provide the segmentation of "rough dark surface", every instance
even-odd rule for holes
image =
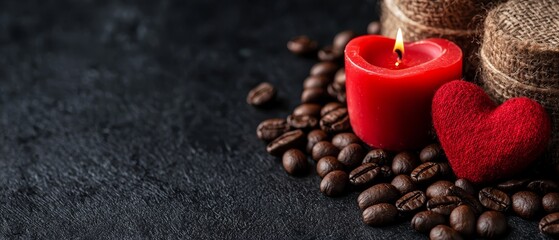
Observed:
[[[210,0],[161,1],[46,0],[42,1],[0,1],[0,237],[5,238],[75,239],[137,239],[141,238],[242,239],[407,239],[425,237],[412,231],[408,222],[385,228],[372,228],[363,224],[356,200],[357,192],[341,198],[327,198],[319,192],[319,178],[314,174],[301,178],[289,177],[282,169],[279,160],[266,154],[263,145],[255,136],[255,128],[261,120],[272,117],[285,117],[297,103],[303,82],[313,61],[294,57],[285,49],[286,40],[304,32],[323,43],[328,43],[337,31],[351,28],[363,34],[369,21],[376,18],[376,1],[292,0],[286,1]],[[244,103],[248,90],[261,81],[270,81],[278,87],[281,104],[273,110],[258,110]],[[511,232],[508,236],[515,239],[544,238],[537,230],[537,223],[510,218]]]

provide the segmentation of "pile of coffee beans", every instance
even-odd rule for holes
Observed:
[[[322,179],[319,188],[322,193],[331,197],[340,196],[352,191],[360,192],[356,203],[362,211],[362,222],[374,227],[389,225],[409,220],[413,229],[434,239],[500,238],[506,235],[508,230],[506,214],[513,214],[528,220],[541,218],[539,226],[541,232],[554,237],[559,237],[559,185],[556,181],[532,178],[515,179],[488,186],[477,186],[464,179],[456,179],[441,147],[438,143],[431,144],[417,152],[408,151],[396,153],[378,149],[371,149],[352,132],[345,100],[345,73],[342,60],[344,46],[357,35],[351,31],[343,31],[335,36],[332,43],[319,49],[318,43],[307,36],[298,36],[288,42],[287,49],[299,56],[315,56],[319,61],[310,70],[309,76],[304,80],[300,103],[289,116],[265,120],[257,126],[257,137],[267,143],[266,151],[273,156],[281,157],[284,169],[288,174],[300,176],[308,174],[313,167]],[[269,83],[262,83],[249,92],[247,99],[248,104],[260,107],[269,106],[276,94],[275,88]],[[367,29],[374,34],[380,31],[379,22],[372,22]]]

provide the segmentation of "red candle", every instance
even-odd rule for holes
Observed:
[[[413,43],[402,43],[398,46],[395,40],[377,35],[369,35],[356,38],[349,42],[345,51],[346,88],[348,109],[353,130],[363,141],[373,147],[396,151],[418,149],[432,141],[431,101],[436,90],[445,83],[462,77],[462,52],[458,46],[452,42],[444,39],[428,39]]]

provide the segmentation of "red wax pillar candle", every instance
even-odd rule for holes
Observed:
[[[401,61],[395,51],[395,40],[377,35],[369,35],[356,38],[349,42],[345,51],[346,88],[348,109],[353,130],[363,141],[373,147],[396,151],[418,149],[432,141],[431,101],[436,90],[445,83],[462,77],[462,52],[458,46],[452,42],[444,39],[429,39],[413,43],[405,43]]]

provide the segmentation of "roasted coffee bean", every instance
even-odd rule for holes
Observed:
[[[343,53],[348,42],[357,36],[358,35],[354,32],[350,30],[346,30],[339,33],[334,37],[333,44],[334,51],[341,53]]]
[[[507,222],[506,218],[504,214],[498,211],[485,211],[478,219],[476,229],[477,233],[480,237],[490,239],[494,239],[499,238],[504,236],[507,230]]]
[[[379,226],[385,226],[396,222],[398,216],[398,212],[395,206],[391,204],[385,203],[376,204],[371,206],[367,208],[363,211],[363,220],[365,224],[376,227]]]
[[[559,237],[559,212],[555,212],[557,213],[552,213],[547,215],[540,220],[539,224],[539,228],[541,232],[547,235],[554,237]]]
[[[451,213],[449,217],[449,222],[451,227],[459,233],[465,236],[471,236],[475,234],[476,230],[476,222],[477,220],[476,215],[472,209],[467,205],[460,205],[454,209]]]
[[[306,138],[304,132],[301,130],[293,130],[295,131],[290,131],[283,134],[268,144],[266,148],[267,152],[272,155],[276,156],[280,156],[286,151],[293,148],[300,149],[305,146],[305,142]]]
[[[455,196],[461,199],[462,203],[467,205],[471,207],[475,214],[477,215],[481,214],[484,210],[483,206],[479,201],[478,199],[461,188],[457,186],[450,186],[448,190],[448,195]]]
[[[320,159],[317,164],[316,167],[317,174],[322,178],[328,174],[329,173],[336,170],[343,170],[344,166],[340,163],[338,162],[336,157],[331,156],[327,156]]]
[[[318,59],[321,61],[337,61],[341,59],[343,55],[343,53],[338,52],[334,50],[333,46],[329,45],[327,46],[325,46],[318,51]]]
[[[394,174],[410,174],[418,164],[419,162],[416,156],[408,152],[403,152],[398,154],[394,157],[394,158],[392,162],[392,170]]]
[[[357,201],[360,208],[364,209],[372,205],[380,203],[393,203],[399,196],[399,192],[393,185],[386,183],[381,183],[374,185],[361,193],[358,197]]]
[[[410,176],[409,175],[401,174],[402,175],[398,175],[392,180],[391,184],[403,195],[416,189],[415,182],[414,183]]]
[[[519,216],[526,219],[530,219],[535,217],[542,209],[542,200],[540,196],[533,192],[527,191],[521,191],[512,195],[512,208],[515,213]]]
[[[461,203],[461,199],[455,196],[443,196],[441,197],[437,197],[430,199],[427,203],[427,209],[434,212],[445,215],[449,215],[453,209],[460,205]]]
[[[307,36],[301,35],[303,36],[299,36],[292,38],[289,42],[288,40],[287,46],[288,50],[297,55],[307,55],[317,51],[318,46],[317,42],[312,40]]]
[[[368,185],[372,183],[376,180],[380,173],[380,169],[379,165],[372,163],[367,163],[369,164],[364,164],[358,167],[352,171],[349,175],[349,179],[350,183],[356,186],[359,186]]]
[[[530,182],[527,186],[527,188],[533,191],[543,195],[548,193],[551,192],[559,192],[559,186],[555,181],[549,180],[535,180]]]
[[[367,30],[368,34],[376,34],[374,35],[380,34],[381,29],[381,25],[379,21],[374,21],[368,24]]]
[[[340,102],[345,104],[347,101],[347,96],[345,91],[341,91],[343,92],[339,92],[336,99]]]
[[[321,106],[318,104],[309,103],[305,103],[300,105],[293,110],[293,114],[291,115],[299,116],[306,115],[316,117],[320,117],[320,113],[322,106]]]
[[[277,92],[275,88],[272,84],[265,82],[263,82],[258,85],[249,92],[246,100],[248,104],[255,106],[262,106],[266,105],[270,103],[275,99]]]
[[[318,123],[318,119],[312,116],[308,115],[292,115],[294,114],[287,116],[287,121],[290,126],[295,129],[309,130],[317,127]]]
[[[282,161],[283,166],[286,172],[290,174],[291,175],[300,175],[304,174],[308,172],[309,165],[307,160],[307,156],[304,153],[297,149],[290,149],[283,154]]]
[[[316,88],[320,88],[324,89],[330,84],[332,80],[331,77],[330,77],[323,75],[312,75],[314,76],[310,76],[305,79],[303,85],[304,89]]]
[[[458,232],[451,228],[447,226],[443,225],[437,225],[430,231],[429,235],[429,239],[432,240],[459,240],[463,239]]]
[[[459,187],[469,194],[472,195],[474,195],[476,192],[474,187],[468,180],[461,178],[462,179],[457,179],[454,184],[455,186]]]
[[[344,105],[338,102],[331,102],[324,105],[324,106],[321,110],[320,115],[323,116],[324,116],[332,111],[333,111],[340,108],[344,108]]]
[[[516,179],[510,180],[497,184],[496,188],[506,192],[515,192],[519,191],[523,189],[527,186],[530,181],[530,179],[525,178],[523,179]]]
[[[320,125],[323,130],[328,133],[335,133],[340,132],[347,131],[351,129],[348,112],[346,108],[340,108],[330,112],[322,117],[320,121]]]
[[[258,125],[257,128],[257,137],[262,140],[265,141],[271,141],[277,138],[286,132],[289,131],[290,127],[286,120],[284,119],[276,118],[272,118],[274,119],[269,119],[265,120]]]
[[[345,68],[340,68],[336,73],[334,79],[334,87],[339,89],[336,90],[345,90],[346,80]]]
[[[438,225],[446,223],[446,219],[444,215],[430,211],[423,211],[418,213],[412,218],[411,223],[411,227],[415,230],[421,233],[428,233],[432,230],[431,229]]]
[[[446,179],[454,179],[454,174],[450,165],[448,162],[438,162],[439,167],[440,171],[440,176]]]
[[[322,88],[307,88],[309,89],[304,89],[302,94],[301,97],[301,102],[304,103],[322,103],[326,102],[329,98],[328,93]]]
[[[328,141],[329,137],[328,136],[323,130],[319,129],[315,129],[315,130],[310,131],[307,136],[307,145],[306,150],[307,152],[312,154],[312,149],[316,143],[320,142],[321,141]]]
[[[428,182],[435,179],[435,178],[439,176],[440,172],[440,168],[438,163],[431,162],[427,162],[420,165],[413,170],[410,175],[412,179],[413,180],[419,183],[423,183]]]
[[[390,166],[384,165],[385,166],[381,166],[380,170],[381,174],[384,179],[388,179],[392,177],[394,175],[392,171]]]
[[[322,62],[320,62],[314,65],[313,66],[310,71],[310,76],[317,75],[333,76],[335,73],[339,68],[340,67],[336,64],[332,62],[326,61]]]
[[[332,144],[340,149],[342,149],[349,145],[353,143],[358,143],[362,142],[360,140],[355,134],[351,133],[339,133],[332,138]]]
[[[405,213],[414,212],[418,210],[424,206],[427,201],[427,197],[423,191],[417,190],[418,191],[413,191],[406,194],[399,199],[397,200],[395,204],[398,210]]]
[[[359,165],[361,162],[365,153],[365,151],[361,145],[359,144],[353,143],[348,145],[341,150],[338,155],[338,161],[340,162],[348,168],[351,169]]]
[[[381,149],[373,149],[367,153],[362,162],[363,163],[376,163],[380,165],[383,165],[388,164],[389,159],[389,155],[385,150]]]
[[[327,91],[328,95],[332,97],[332,98],[336,98],[337,100],[337,97],[341,92],[337,86],[336,87],[334,83],[332,83],[328,85],[326,89],[327,89]]]
[[[348,174],[343,171],[337,170],[329,173],[323,178],[320,184],[320,188],[321,192],[327,196],[338,196],[344,193],[348,184]]]
[[[511,200],[509,196],[504,192],[492,187],[487,187],[480,190],[479,195],[479,200],[483,206],[489,209],[499,211],[504,211],[508,210],[511,204]]]
[[[419,159],[423,162],[435,162],[442,161],[444,158],[444,154],[440,144],[431,144],[426,147],[420,152]]]
[[[448,194],[447,192],[449,188],[450,187],[454,185],[453,183],[445,180],[440,180],[430,185],[426,190],[426,196],[429,198],[444,196]]]
[[[311,152],[312,158],[313,160],[317,161],[326,156],[332,156],[337,157],[339,153],[340,152],[338,148],[337,148],[329,142],[327,141],[323,141],[316,143],[313,147]]]
[[[549,213],[558,212],[559,212],[559,193],[553,192],[554,193],[549,193],[545,195],[542,199],[542,205],[544,210]]]

